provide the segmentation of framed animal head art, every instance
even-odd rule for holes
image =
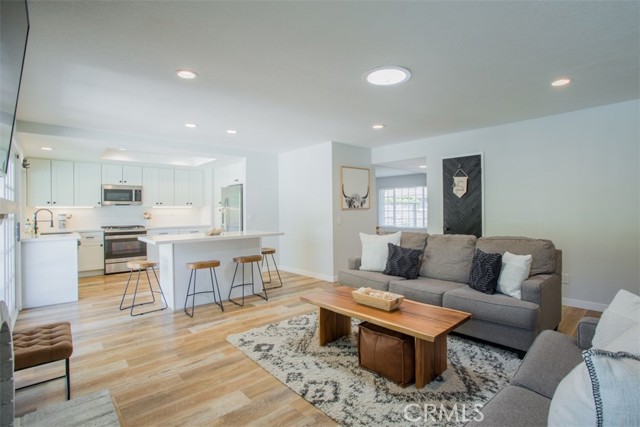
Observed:
[[[343,210],[358,209],[369,209],[371,192],[370,185],[370,170],[367,168],[360,168],[343,166],[341,172],[341,202]]]

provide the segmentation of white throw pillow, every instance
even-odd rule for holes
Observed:
[[[609,306],[603,313],[600,320],[597,325],[592,344],[594,348],[603,348],[621,334],[636,324],[640,322],[640,297],[632,293],[625,290],[619,290]]]
[[[360,237],[362,246],[362,253],[360,270],[375,271],[381,272],[385,269],[388,256],[388,243],[399,245],[401,237],[401,232],[384,235],[369,235],[364,233],[360,233]]]
[[[521,294],[522,282],[528,278],[532,261],[532,255],[516,255],[506,251],[502,257],[502,266],[498,280],[497,291],[498,292],[521,300]]]
[[[559,384],[552,399],[548,416],[548,427],[595,426],[640,426],[640,407],[637,403],[637,391],[640,387],[640,357],[629,353],[592,349],[583,352],[584,361],[574,368]]]

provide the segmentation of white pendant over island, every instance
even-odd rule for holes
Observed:
[[[160,282],[168,304],[173,309],[180,309],[184,307],[190,272],[186,267],[186,263],[211,260],[220,260],[221,266],[215,269],[223,301],[227,300],[236,265],[233,261],[235,257],[261,254],[262,238],[267,237],[282,236],[283,232],[255,231],[238,231],[236,232],[226,232],[216,236],[208,236],[202,233],[173,235],[141,236],[139,240],[150,245],[158,246],[159,258]],[[197,292],[211,291],[211,280],[209,272],[203,269],[197,276]],[[213,303],[213,294],[201,294],[196,296],[195,305]],[[255,293],[262,292],[262,281],[255,271]],[[246,270],[245,281],[250,281],[251,277],[250,269],[247,264]],[[236,297],[241,295],[241,289],[235,289],[232,298]],[[240,265],[236,282],[242,279]],[[249,286],[245,290],[245,295],[251,295],[251,290]]]

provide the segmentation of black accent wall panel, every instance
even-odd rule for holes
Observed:
[[[478,237],[482,237],[482,169],[481,154],[456,158],[443,159],[443,220],[444,234],[461,234],[474,235]],[[468,175],[467,191],[460,199],[453,191],[453,176],[465,176],[459,169]]]

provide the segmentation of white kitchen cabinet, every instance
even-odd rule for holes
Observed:
[[[97,163],[74,162],[74,206],[92,206],[96,207],[101,206],[101,185],[102,179],[101,164]]]
[[[29,159],[30,167],[27,171],[27,206],[72,206],[74,203],[74,167],[73,162],[65,161],[42,159]]]
[[[142,185],[143,181],[143,176],[142,167],[125,165],[103,164],[102,167],[102,184],[123,185]]]
[[[174,206],[174,191],[175,187],[174,176],[174,169],[162,168],[149,168],[145,167],[143,170],[143,202],[145,206]]]
[[[203,172],[199,170],[189,170],[175,169],[175,198],[174,202],[176,206],[182,206],[203,207]]]
[[[80,232],[80,245],[78,249],[78,270],[81,276],[88,276],[87,272],[99,270],[100,271],[104,270],[104,234],[100,231],[94,232]]]

